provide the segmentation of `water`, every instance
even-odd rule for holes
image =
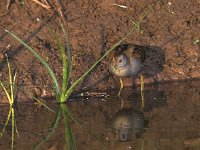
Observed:
[[[129,88],[123,90],[121,94],[123,99],[111,96],[104,99],[100,98],[91,98],[77,99],[68,103],[69,110],[65,105],[59,108],[55,103],[48,103],[48,106],[52,108],[55,112],[54,114],[43,107],[32,103],[18,104],[15,108],[16,127],[18,134],[15,131],[14,145],[14,149],[21,150],[32,149],[36,148],[43,150],[60,150],[67,149],[68,144],[66,142],[71,142],[66,140],[65,133],[74,136],[76,148],[80,150],[128,150],[132,149],[141,150],[181,150],[200,149],[200,81],[194,81],[186,83],[176,83],[145,87],[144,97],[144,101],[142,101],[140,91]],[[11,127],[11,121],[6,128],[0,141],[0,149],[6,150],[11,148]],[[0,106],[0,128],[2,129],[8,116],[9,107],[7,106]],[[71,111],[72,115],[81,123],[81,125],[66,115],[66,111]],[[51,126],[57,121],[58,121],[58,125]],[[60,114],[60,120],[57,120]],[[56,130],[52,130],[54,126]]]

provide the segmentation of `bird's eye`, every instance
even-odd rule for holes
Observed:
[[[116,61],[117,64],[116,65],[121,68],[121,67],[125,67],[127,64],[127,57],[125,55],[121,55],[117,57],[117,63]]]

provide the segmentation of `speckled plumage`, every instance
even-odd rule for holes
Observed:
[[[113,50],[113,51],[110,56],[109,63],[109,69],[111,73],[112,73],[116,76],[121,78],[126,77],[132,77],[136,75],[141,71],[143,62],[144,62],[146,58],[145,48],[146,47],[137,45],[129,44],[123,44],[118,46]]]

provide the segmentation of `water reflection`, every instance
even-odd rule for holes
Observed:
[[[70,121],[73,120],[77,122],[78,124],[78,122],[71,113],[69,109],[66,104],[61,104],[57,106],[56,116],[55,117],[51,127],[49,129],[49,133],[40,141],[36,144],[34,149],[37,150],[39,150],[42,144],[43,144],[48,141],[50,137],[55,133],[53,132],[57,132],[56,130],[58,127],[60,120],[63,119],[64,121],[64,125],[65,141],[65,149],[69,150],[72,149],[72,150],[77,148],[76,147],[74,136],[72,130],[70,126]],[[54,146],[53,146],[54,148],[56,147]]]
[[[165,92],[157,87],[156,87],[152,89],[146,89],[141,95],[140,91],[133,90],[132,88],[127,88],[123,91],[122,91],[121,95],[121,99],[122,99],[124,103],[124,107],[134,108],[134,109],[142,111],[142,112],[145,111],[145,112],[150,111],[154,108],[158,107],[162,107],[166,105],[167,103],[167,98]]]
[[[148,125],[149,121],[145,119],[144,112],[150,111],[155,107],[159,107],[163,106],[167,104],[167,100],[164,94],[164,91],[158,90],[147,90],[141,93],[137,91],[135,91],[131,88],[127,89],[125,89],[122,93],[120,99],[122,106],[121,104],[121,109],[120,109],[116,112],[112,118],[111,123],[111,125],[116,135],[116,139],[123,142],[135,140],[135,138],[142,138],[142,134],[144,133],[145,129]]]
[[[15,110],[13,106],[10,106],[7,118],[5,123],[3,127],[1,132],[0,133],[0,139],[2,137],[8,125],[9,121],[13,122],[12,123],[11,128],[11,149],[15,148],[14,147],[14,142],[15,130],[18,134],[17,128],[16,130],[15,117]]]
[[[58,113],[53,113],[44,108],[33,105],[33,103],[25,104],[18,104],[18,108],[15,112],[15,119],[19,136],[15,135],[14,149],[18,150],[30,148],[61,150],[64,149],[72,149],[76,147],[81,150],[88,149],[115,149],[119,150],[130,149],[142,149],[146,150],[165,149],[192,149],[192,147],[198,147],[195,149],[199,149],[200,142],[200,133],[199,129],[200,123],[200,83],[194,82],[194,84],[184,84],[184,86],[177,84],[154,87],[151,89],[146,88],[144,94],[144,107],[142,103],[140,91],[129,89],[124,89],[121,94],[125,105],[122,108],[118,97],[108,97],[102,101],[102,98],[96,99],[91,98],[87,99],[78,99],[71,101],[66,105],[61,106],[54,103],[47,103],[47,105]],[[10,149],[11,143],[11,134],[12,128],[10,121],[0,141],[0,149]],[[9,107],[0,106],[0,120],[4,120],[4,122],[0,122],[1,131],[2,130],[8,115]],[[81,124],[76,119],[72,116],[77,116]]]
[[[123,141],[128,141],[133,140],[133,137],[131,136],[135,135],[138,138],[142,136],[144,125],[144,117],[143,112],[136,110],[135,110],[131,108],[125,108],[121,109],[116,113],[112,119],[112,128],[115,130],[116,134],[118,140]]]

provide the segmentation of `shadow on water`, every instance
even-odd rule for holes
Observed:
[[[70,149],[85,149],[89,150],[98,149],[96,150],[109,149],[123,150],[126,149],[150,150],[159,149],[183,149],[187,150],[200,148],[200,132],[199,128],[200,124],[200,80],[188,83],[180,83],[166,84],[148,87],[147,86],[144,92],[144,105],[142,105],[140,91],[134,90],[130,88],[124,89],[121,94],[124,104],[122,108],[120,98],[111,95],[105,99],[99,98],[85,98],[71,101],[66,105],[58,105],[54,103],[48,103],[48,106],[53,109],[55,113],[50,112],[46,108],[30,103],[20,103],[15,111],[15,118],[18,135],[15,133],[14,149],[47,149],[51,150]],[[10,149],[12,132],[12,127],[10,122],[0,140],[0,149]],[[7,116],[9,106],[0,106],[0,128],[3,129]],[[78,117],[78,122],[73,116]]]

